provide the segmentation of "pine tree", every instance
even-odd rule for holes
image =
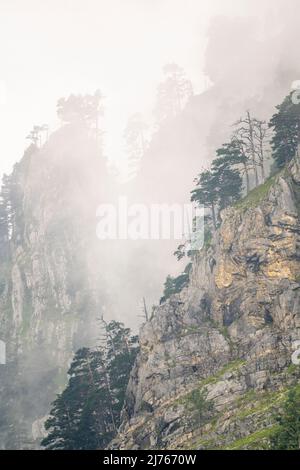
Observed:
[[[69,380],[67,388],[60,394],[53,404],[53,407],[50,413],[50,417],[45,424],[45,428],[50,431],[47,437],[40,444],[48,449],[68,449],[72,450],[79,449],[90,449],[103,448],[113,436],[115,431],[112,420],[110,410],[110,396],[105,377],[106,372],[104,366],[103,351],[92,351],[87,348],[82,348],[76,353],[68,372],[69,376]]]
[[[216,220],[217,216],[217,209],[221,210],[237,201],[241,197],[242,189],[242,179],[238,169],[234,169],[234,165],[240,162],[237,155],[230,151],[228,153],[225,146],[219,152],[220,157],[213,160],[211,170],[207,170],[200,174],[197,183],[197,187],[192,192],[191,200],[210,208],[214,227],[216,229],[217,224]]]
[[[271,144],[273,152],[273,156],[278,168],[282,167],[293,158],[296,156],[299,139],[300,129],[300,104],[294,104],[292,100],[292,94],[289,94],[280,105],[276,107],[277,111],[270,120],[269,127],[275,132],[271,140]]]
[[[271,439],[271,448],[275,450],[287,450],[300,449],[300,387],[296,386],[290,390],[286,401],[283,408],[283,412],[281,416],[277,419],[279,423],[279,428],[275,435]]]
[[[246,189],[247,195],[250,190],[250,177],[249,179],[250,161],[248,154],[247,156],[246,146],[244,142],[240,139],[239,139],[237,134],[234,134],[230,142],[223,144],[223,146],[217,150],[217,156],[225,159],[231,167],[235,169],[238,168],[242,174],[244,174],[246,182]]]
[[[157,103],[155,111],[159,124],[160,124],[169,119],[175,118],[180,112],[193,94],[193,90],[191,81],[187,79],[184,70],[175,63],[165,64],[163,69],[164,77],[164,81],[159,84],[157,95]]]
[[[69,379],[67,387],[57,398],[53,404],[50,414],[45,426],[49,433],[47,437],[40,444],[50,450],[59,449],[81,450],[86,449],[104,449],[116,433],[119,425],[121,412],[123,405],[130,372],[138,350],[138,338],[131,335],[130,330],[121,323],[113,321],[108,323],[104,322],[106,343],[96,350],[85,348],[80,349],[75,355],[69,370]]]
[[[83,122],[93,127],[98,131],[98,122],[99,116],[103,110],[102,103],[103,97],[100,91],[98,90],[92,95],[76,95],[72,94],[67,98],[60,98],[57,103],[57,114],[64,124],[65,123]]]
[[[138,336],[131,336],[130,328],[124,328],[123,323],[112,321],[106,326],[107,340],[107,368],[110,386],[113,398],[113,407],[116,426],[119,426],[120,422],[120,415],[123,405],[130,372],[138,350]]]
[[[196,180],[198,186],[192,192],[191,200],[210,208],[212,216],[213,225],[216,230],[216,205],[218,201],[218,182],[217,177],[211,170],[207,170],[202,172]]]
[[[184,270],[179,276],[175,277],[168,275],[165,282],[164,287],[163,297],[161,297],[160,302],[161,303],[165,302],[171,295],[178,293],[187,285],[189,278],[189,273],[191,265],[190,262],[185,268]]]
[[[231,161],[224,157],[220,157],[213,160],[212,165],[212,172],[214,175],[216,182],[216,188],[218,197],[218,201],[219,209],[221,210],[237,201],[241,197],[242,187],[242,179],[238,170],[231,167]]]

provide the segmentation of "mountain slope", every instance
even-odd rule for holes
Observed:
[[[0,303],[0,336],[7,344],[7,365],[0,368],[1,417],[0,430],[0,447],[5,448],[15,448],[34,447],[40,441],[43,421],[56,394],[66,383],[68,366],[74,353],[79,347],[94,344],[96,335],[95,322],[99,312],[99,307],[105,296],[101,275],[101,265],[94,259],[97,245],[95,212],[105,190],[107,176],[104,162],[87,130],[69,125],[57,131],[41,149],[31,148],[16,166],[10,178],[11,234],[6,256],[0,263],[1,288]]]
[[[157,308],[151,320],[142,328],[140,336],[141,350],[130,379],[120,433],[110,446],[114,449],[263,448],[276,428],[274,413],[280,407],[290,386],[299,380],[300,369],[290,363],[294,341],[300,340],[300,227],[299,222],[300,180],[300,165],[298,160],[253,191],[241,202],[223,212],[221,225],[210,244],[206,245],[194,259],[188,286]]]

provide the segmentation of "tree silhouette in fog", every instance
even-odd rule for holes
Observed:
[[[176,117],[180,112],[193,94],[193,90],[191,81],[187,79],[186,75],[183,69],[173,62],[164,66],[163,70],[164,76],[164,80],[159,84],[157,92],[157,102],[155,110],[155,114],[159,125],[166,120]]]
[[[99,89],[94,94],[78,95],[71,94],[68,98],[60,98],[57,103],[57,114],[63,123],[84,123],[98,131],[98,123],[99,117],[103,112],[103,97]]]

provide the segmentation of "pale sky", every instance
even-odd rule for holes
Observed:
[[[169,62],[175,62],[182,66],[193,83],[196,93],[204,89],[205,79],[202,72],[206,42],[206,31],[212,16],[217,14],[236,15],[247,14],[248,0],[45,0],[0,0],[0,174],[10,171],[12,164],[20,159],[28,142],[24,139],[34,124],[48,123],[53,131],[57,125],[55,109],[57,98],[74,93],[88,93],[100,88],[106,97],[105,136],[106,154],[111,159],[124,158],[122,135],[128,116],[139,111],[149,118],[154,104],[156,87],[160,79],[162,66]]]

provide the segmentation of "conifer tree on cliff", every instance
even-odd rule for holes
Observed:
[[[239,139],[237,134],[235,133],[230,142],[223,144],[222,147],[217,150],[217,156],[223,158],[223,161],[226,161],[229,167],[233,169],[239,169],[240,173],[245,176],[246,188],[246,193],[250,192],[250,182],[249,171],[251,166],[250,162],[250,158],[247,152],[246,145],[241,139]]]
[[[278,168],[281,168],[296,156],[300,133],[300,104],[296,104],[300,101],[297,92],[293,92],[285,98],[281,104],[276,107],[277,111],[270,120],[269,127],[272,128],[274,133],[271,142],[273,153],[273,157]]]
[[[300,387],[296,386],[290,390],[286,401],[283,407],[283,411],[280,417],[277,419],[279,423],[279,428],[275,435],[271,438],[271,448],[275,450],[293,450],[300,449]]]
[[[228,158],[220,157],[213,160],[212,165],[212,172],[214,176],[217,183],[218,199],[218,203],[220,211],[240,199],[242,190],[242,179],[240,175],[239,170],[232,167]]]
[[[49,433],[47,437],[43,439],[41,445],[49,450],[60,449],[81,450],[98,449],[104,449],[116,433],[120,422],[120,413],[123,406],[130,371],[136,356],[138,349],[136,336],[131,336],[129,329],[125,328],[123,324],[115,322],[105,323],[106,340],[102,347],[96,350],[85,348],[80,349],[75,355],[68,373],[69,379],[67,387],[57,398],[54,402],[48,419],[45,426]]]
[[[217,225],[217,211],[223,209],[236,201],[241,197],[242,187],[242,179],[238,170],[233,167],[233,163],[236,164],[231,153],[227,154],[223,153],[221,157],[214,159],[210,170],[206,170],[200,174],[197,180],[197,187],[192,192],[191,200],[208,207],[211,211],[214,229]]]
[[[217,222],[216,219],[216,207],[218,200],[218,196],[217,177],[211,170],[207,170],[202,172],[196,180],[197,186],[192,192],[191,200],[199,203],[207,207],[211,210],[212,219],[214,228],[216,229]]]

